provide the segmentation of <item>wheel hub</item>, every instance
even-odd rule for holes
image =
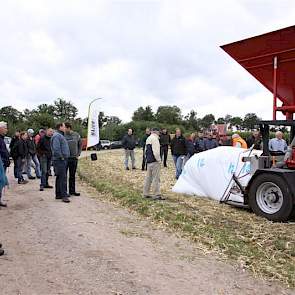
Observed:
[[[281,190],[275,183],[271,182],[265,182],[260,185],[257,190],[256,194],[256,198],[257,204],[262,211],[268,214],[274,214],[280,210],[282,206],[283,202],[283,194]]]

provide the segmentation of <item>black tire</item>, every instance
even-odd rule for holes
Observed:
[[[259,175],[255,178],[250,186],[249,193],[249,203],[250,207],[256,214],[264,217],[272,221],[280,222],[284,222],[288,221],[291,216],[293,208],[293,199],[292,194],[287,184],[283,178],[278,175],[269,173],[264,173]],[[281,196],[279,199],[281,202],[281,207],[277,211],[272,213],[266,211],[268,210],[263,210],[263,206],[267,206],[265,201],[263,205],[259,205],[259,200],[261,200],[259,192],[260,188],[267,185],[272,185],[279,188],[281,192]],[[277,198],[278,195],[272,194]],[[275,205],[277,201],[273,203]]]

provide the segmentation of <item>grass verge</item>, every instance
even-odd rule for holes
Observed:
[[[192,240],[205,252],[214,252],[219,254],[221,258],[233,261],[240,267],[248,269],[253,272],[255,276],[279,281],[291,288],[295,288],[295,224],[287,224],[273,223],[256,216],[245,210],[240,210],[208,200],[173,194],[169,191],[173,177],[173,169],[165,170],[161,178],[169,179],[164,186],[164,194],[169,197],[163,202],[156,202],[142,198],[141,190],[144,173],[138,170],[127,172],[120,167],[121,153],[116,152],[101,153],[97,162],[84,159],[80,161],[79,174],[80,178],[88,183],[104,196],[115,202],[164,227],[174,231]]]

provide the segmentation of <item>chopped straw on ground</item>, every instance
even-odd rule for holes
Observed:
[[[190,239],[196,243],[197,247],[206,253],[217,253],[221,259],[227,259],[236,264],[239,268],[248,269],[253,272],[255,276],[279,281],[292,288],[295,287],[295,223],[273,223],[257,216],[247,210],[234,208],[211,200],[171,193],[171,189],[175,182],[174,168],[171,159],[169,159],[169,169],[161,168],[161,184],[162,192],[168,200],[162,202],[156,202],[142,198],[142,190],[145,174],[141,169],[142,151],[137,149],[136,156],[137,170],[125,171],[123,164],[123,150],[118,150],[98,152],[98,161],[92,162],[90,158],[81,160],[79,170],[80,178],[94,187],[105,197],[149,219],[156,224]]]

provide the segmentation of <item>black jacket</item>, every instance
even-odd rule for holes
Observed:
[[[38,144],[37,145],[37,154],[40,156],[44,156],[50,157],[52,156],[51,147],[51,137],[49,137],[45,135],[46,136],[42,136]]]
[[[6,146],[4,139],[4,136],[2,135],[0,135],[0,154],[4,167],[9,167],[10,165],[9,153]]]
[[[36,153],[36,146],[35,142],[33,138],[29,138],[27,139],[28,153],[31,155],[35,155]]]
[[[159,138],[160,142],[161,147],[162,146],[169,145],[171,141],[170,135],[168,134],[163,134],[161,133]]]
[[[16,145],[19,139],[19,137],[14,136],[11,141],[10,144],[10,155],[13,159],[16,158],[15,151]]]
[[[197,153],[205,151],[205,139],[203,138],[198,138],[195,143],[195,149]]]
[[[183,136],[177,137],[175,136],[171,141],[171,151],[173,156],[176,156],[187,155],[187,147],[186,140]]]
[[[136,141],[134,135],[130,135],[126,134],[123,138],[122,140],[122,144],[124,148],[125,149],[130,150],[134,150],[134,149],[136,146]]]
[[[141,145],[143,148],[144,149],[145,149],[146,143],[147,138],[151,135],[149,134],[145,134],[142,139],[141,141]]]
[[[15,153],[17,158],[19,158],[23,159],[27,157],[29,153],[28,151],[28,147],[27,142],[21,139],[19,140],[18,140],[16,144],[16,148]]]
[[[251,136],[246,140],[248,147],[251,147],[254,143],[254,149],[259,150],[262,148],[262,139],[260,138],[255,138],[253,135]]]

